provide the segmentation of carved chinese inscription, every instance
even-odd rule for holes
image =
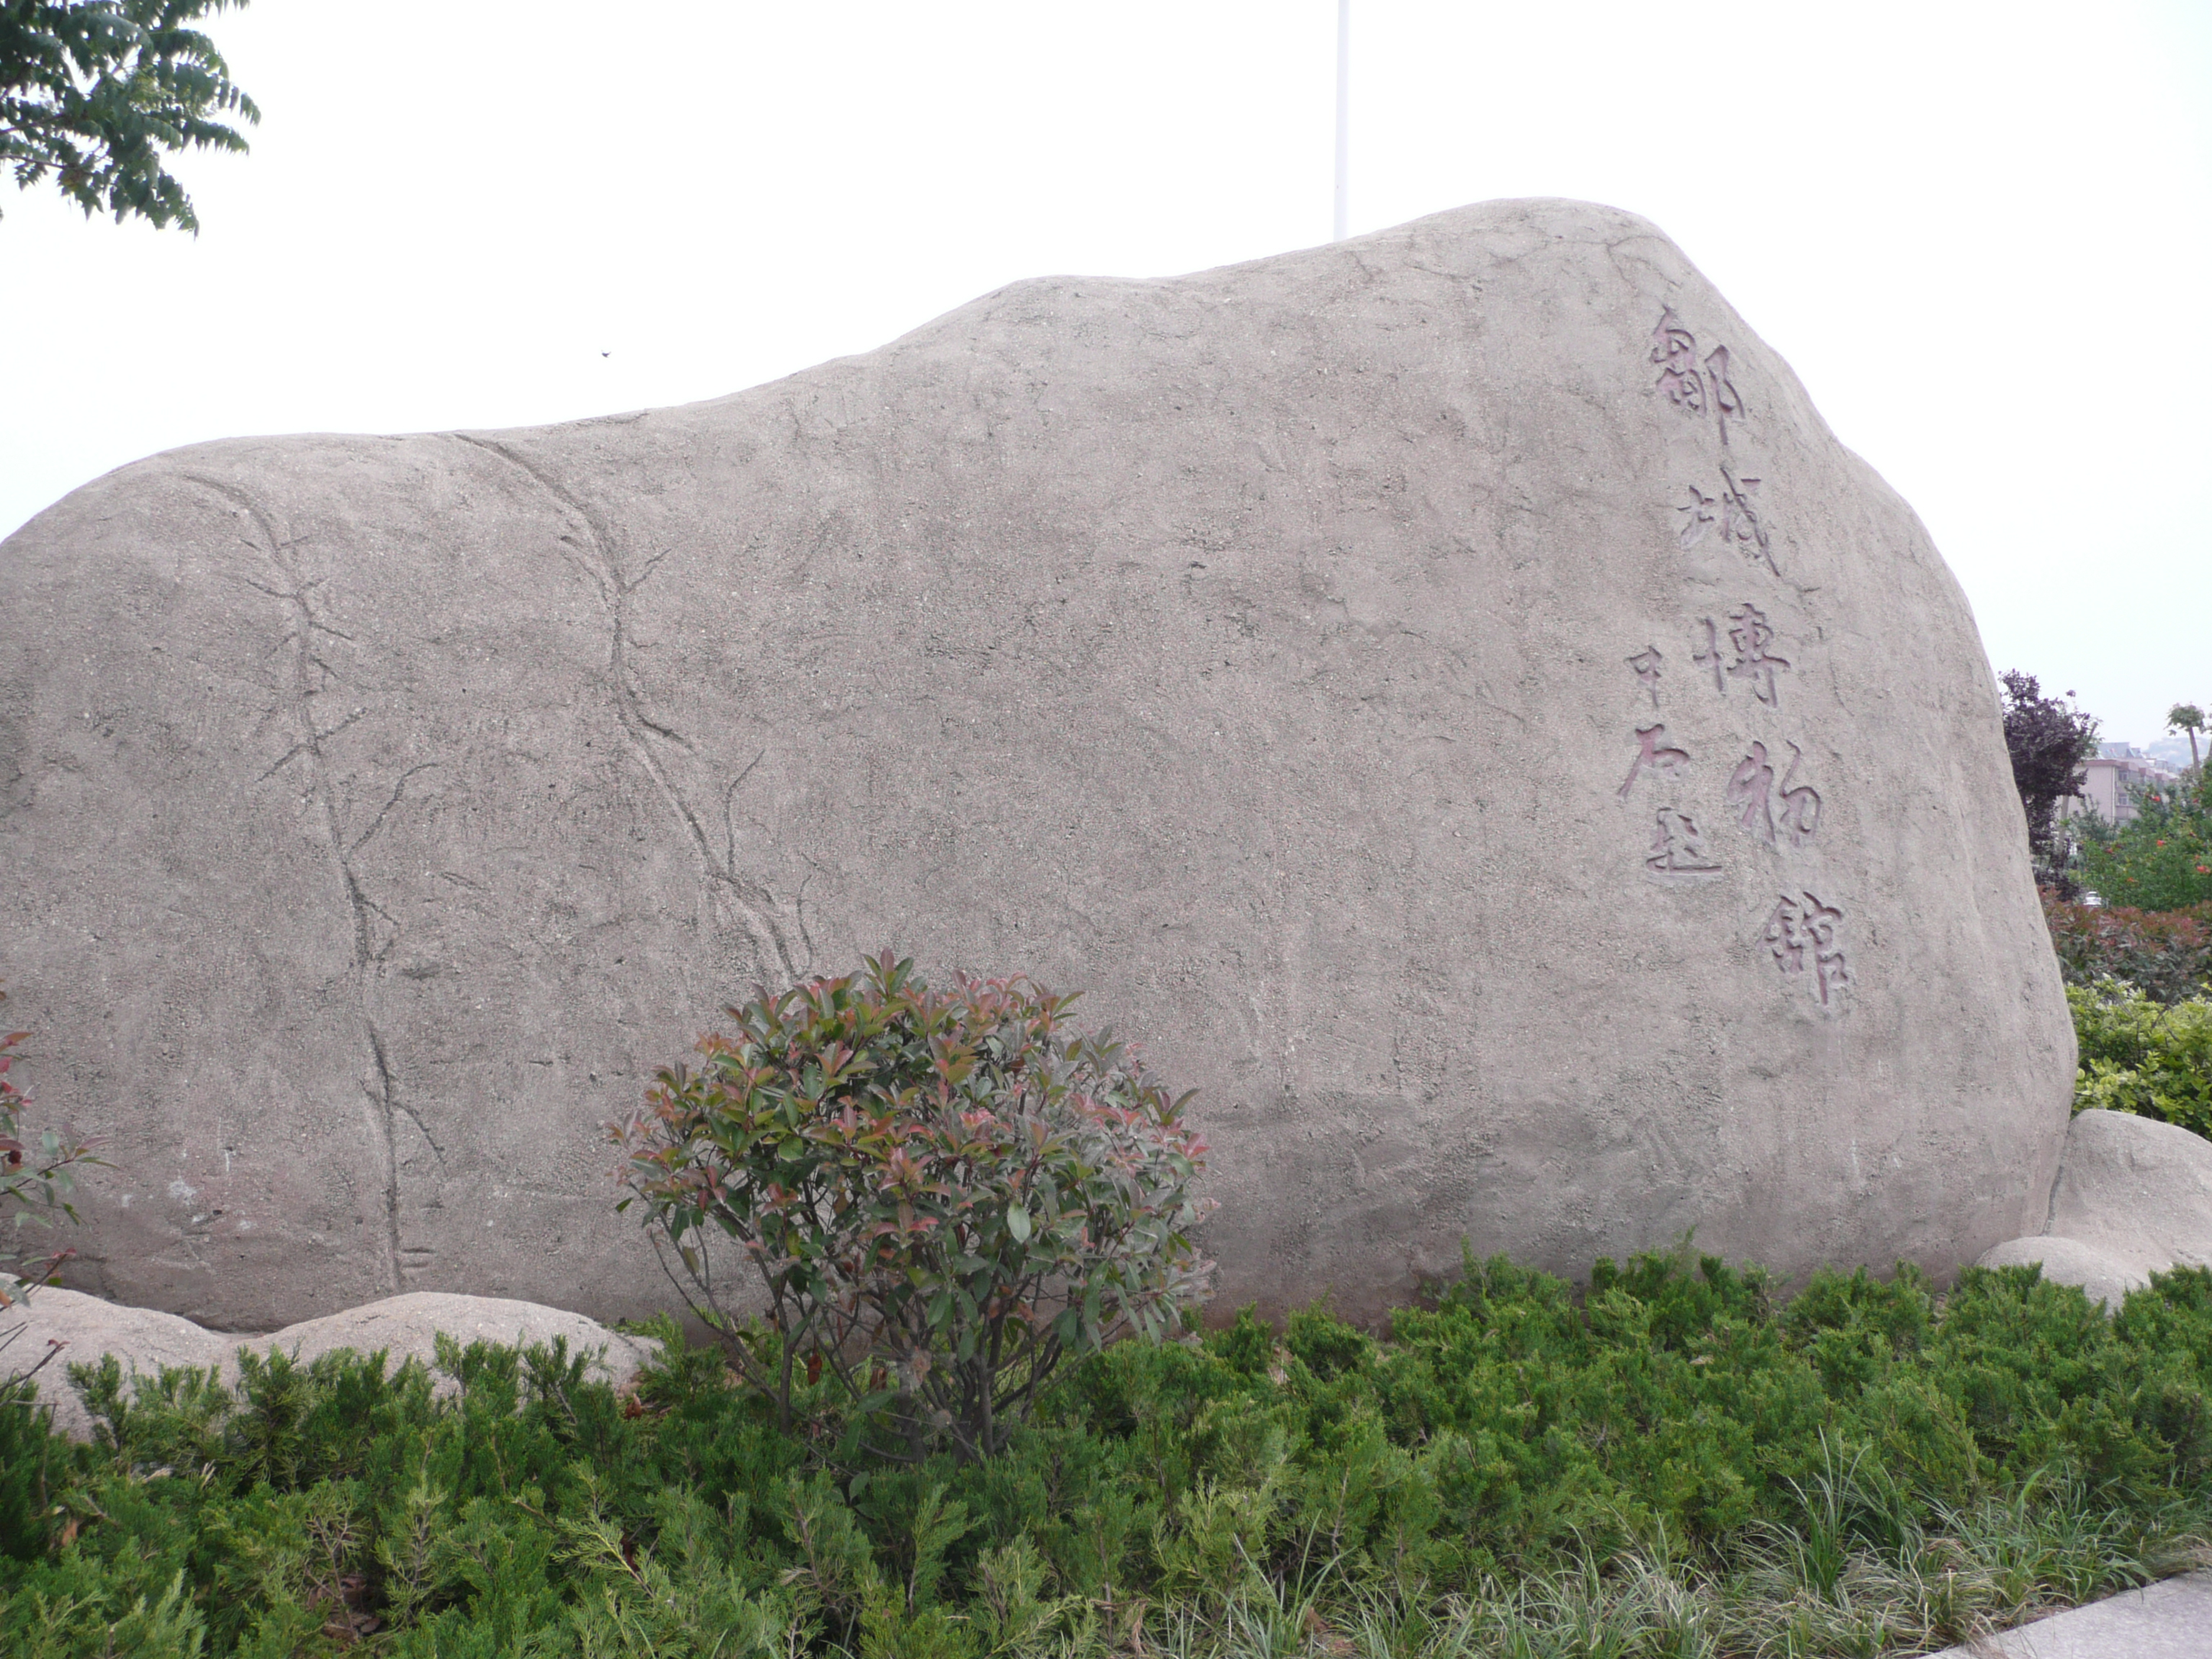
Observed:
[[[1784,976],[1808,975],[1815,998],[1824,1007],[1831,1005],[1835,995],[1851,983],[1851,975],[1839,935],[1844,918],[1840,908],[1825,904],[1808,890],[1794,896],[1784,894],[1768,918],[1761,937]]]
[[[1700,830],[1691,817],[1672,807],[1661,807],[1656,812],[1655,833],[1644,865],[1650,878],[1664,884],[1676,884],[1714,879],[1723,872],[1721,864],[1710,854]]]
[[[1757,557],[1772,574],[1779,574],[1771,550],[1770,536],[1752,503],[1762,483],[1758,477],[1738,478],[1727,466],[1721,467],[1721,493],[1709,496],[1694,484],[1686,487],[1692,501],[1676,510],[1686,517],[1677,541],[1685,551],[1698,546],[1711,532],[1724,544],[1743,547],[1747,557]]]
[[[1711,617],[1700,619],[1705,638],[1702,647],[1693,652],[1692,660],[1701,668],[1709,670],[1712,676],[1717,693],[1725,695],[1724,654],[1718,647],[1717,626]]]
[[[1668,307],[1652,333],[1650,361],[1662,368],[1656,383],[1674,404],[1691,414],[1701,416],[1710,409],[1717,418],[1722,445],[1729,444],[1728,421],[1742,418],[1746,408],[1729,376],[1730,349],[1720,344],[1699,361],[1695,337]]]
[[[1656,708],[1658,705],[1658,687],[1664,659],[1662,654],[1656,647],[1648,646],[1642,653],[1626,659],[1643,687],[1649,692],[1652,704]]]
[[[1770,847],[1775,844],[1776,836],[1770,797],[1774,778],[1773,768],[1767,763],[1767,752],[1763,743],[1753,742],[1750,754],[1735,768],[1726,786],[1727,805],[1739,811],[1739,825]]]
[[[1780,827],[1794,846],[1802,846],[1811,840],[1814,835],[1822,799],[1812,787],[1795,781],[1803,758],[1802,749],[1791,742],[1792,762],[1783,780],[1777,817]]]
[[[1616,793],[1622,803],[1629,803],[1648,773],[1661,787],[1645,797],[1651,827],[1642,860],[1645,878],[1657,885],[1676,887],[1722,881],[1728,871],[1721,854],[1709,841],[1708,790],[1717,787],[1725,812],[1745,833],[1768,848],[1804,848],[1819,834],[1823,806],[1822,793],[1807,777],[1807,752],[1797,741],[1780,738],[1790,752],[1786,766],[1764,739],[1751,740],[1725,778],[1705,772],[1661,720],[1634,729],[1635,756]],[[1783,893],[1760,925],[1754,948],[1767,951],[1784,977],[1801,976],[1823,1009],[1833,1008],[1854,979],[1843,938],[1844,911],[1807,890]],[[1688,654],[1697,670],[1711,674],[1717,695],[1726,697],[1730,679],[1747,681],[1758,702],[1779,710],[1779,678],[1792,664],[1775,651],[1780,637],[1765,612],[1748,601],[1726,614],[1725,623],[1710,617],[1698,619],[1703,639]],[[1655,644],[1622,659],[1656,709],[1666,654]],[[1705,803],[1684,802],[1684,786],[1695,781]]]
[[[1777,844],[1778,829],[1796,846],[1805,845],[1815,833],[1821,799],[1813,787],[1796,782],[1803,751],[1792,741],[1792,762],[1783,779],[1778,798],[1775,791],[1775,773],[1764,743],[1753,741],[1749,753],[1737,766],[1726,785],[1726,804],[1739,813],[1739,825],[1770,847]]]
[[[1692,412],[1701,412],[1704,407],[1704,386],[1696,366],[1696,343],[1692,332],[1680,325],[1671,307],[1667,307],[1651,337],[1650,361],[1662,368],[1656,383],[1674,404]]]
[[[1778,672],[1787,671],[1791,664],[1770,650],[1778,637],[1762,611],[1748,603],[1729,614],[1728,638],[1734,653],[1734,661],[1725,661],[1716,623],[1710,617],[1701,619],[1705,643],[1692,653],[1692,662],[1712,674],[1717,691],[1725,692],[1725,679],[1730,678],[1748,679],[1757,699],[1778,709]]]
[[[1705,368],[1711,393],[1717,420],[1721,441],[1724,447],[1728,443],[1728,421],[1732,416],[1741,419],[1744,413],[1744,404],[1729,377],[1730,349],[1723,345],[1717,347],[1705,359]]]
[[[1640,750],[1618,793],[1620,799],[1626,800],[1636,782],[1647,769],[1669,781],[1680,778],[1681,769],[1691,759],[1686,750],[1668,745],[1663,722],[1639,729],[1635,734]]]
[[[1787,671],[1790,662],[1771,653],[1769,648],[1778,637],[1763,612],[1747,604],[1729,613],[1729,639],[1737,658],[1727,669],[1728,676],[1748,679],[1757,699],[1778,708],[1778,690],[1775,677],[1778,671]]]

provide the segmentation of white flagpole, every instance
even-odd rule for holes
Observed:
[[[1348,235],[1349,101],[1349,24],[1350,0],[1338,0],[1334,202],[1333,240],[1341,241]]]

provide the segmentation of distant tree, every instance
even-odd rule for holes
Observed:
[[[230,79],[227,64],[208,37],[183,26],[203,15],[246,4],[247,0],[0,0],[0,159],[23,189],[52,177],[64,194],[91,212],[111,210],[118,221],[135,212],[162,228],[173,223],[197,233],[198,222],[184,188],[163,167],[164,153],[197,148],[244,152],[249,147],[236,130],[215,118],[229,114],[257,124],[259,109]]]
[[[2198,747],[2198,734],[2206,729],[2206,720],[2203,712],[2196,705],[2179,702],[2170,709],[2166,722],[2167,729],[2182,731],[2188,736],[2192,759],[2192,769],[2202,766],[2202,758]]]
[[[2128,823],[2084,836],[2080,848],[2078,878],[2108,902],[2158,914],[2212,906],[2212,784],[2201,769],[2178,783],[2154,783],[2133,792],[2134,813]]]
[[[2079,792],[2087,780],[2081,763],[2094,750],[2100,722],[2065,701],[2042,696],[2037,678],[2010,670],[2000,677],[2003,691],[2003,723],[2015,784],[2027,816],[2031,848],[2040,877],[2056,866],[2051,855],[2056,808],[2061,800]]]

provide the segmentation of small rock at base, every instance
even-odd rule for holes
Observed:
[[[81,1292],[50,1287],[0,1313],[0,1340],[15,1334],[0,1352],[0,1376],[27,1371],[57,1340],[65,1345],[38,1376],[40,1404],[52,1407],[56,1431],[79,1442],[93,1438],[93,1420],[67,1377],[67,1366],[114,1354],[126,1372],[153,1378],[164,1367],[218,1367],[225,1385],[236,1388],[239,1350],[280,1351],[303,1365],[328,1352],[347,1348],[363,1355],[385,1351],[390,1370],[415,1358],[433,1364],[437,1333],[445,1332],[465,1346],[477,1340],[520,1347],[566,1337],[570,1355],[597,1355],[586,1375],[620,1389],[659,1352],[657,1340],[618,1334],[581,1315],[525,1301],[433,1292],[407,1293],[264,1334],[243,1335],[210,1331],[176,1315],[112,1304]],[[451,1392],[450,1380],[441,1378],[441,1392]]]
[[[2089,1298],[2115,1311],[2128,1291],[2146,1285],[2148,1276],[2092,1246],[2072,1238],[2045,1235],[2017,1238],[2000,1243],[1982,1255],[1974,1265],[1988,1268],[2039,1264],[2046,1280],[2080,1286]]]

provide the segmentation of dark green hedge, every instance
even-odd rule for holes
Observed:
[[[404,1655],[782,1653],[841,1647],[905,1658],[1051,1650],[1054,1631],[1106,1640],[1150,1607],[1213,1604],[1256,1583],[1432,1600],[1504,1577],[1591,1569],[1651,1539],[1721,1566],[1778,1536],[1830,1535],[1876,1548],[1993,1501],[2124,1512],[2149,1528],[2201,1525],[2212,1498],[2212,1273],[2166,1274],[2112,1317],[2027,1269],[1969,1273],[1942,1297],[1909,1268],[1890,1281],[1825,1273],[1784,1305],[1759,1273],[1671,1255],[1599,1263],[1586,1292],[1500,1260],[1476,1265],[1432,1306],[1401,1310],[1382,1340],[1313,1309],[1276,1332],[1248,1316],[1200,1340],[1113,1348],[1059,1379],[1036,1424],[994,1461],[890,1471],[855,1467],[833,1419],[780,1436],[710,1352],[682,1349],[622,1400],[560,1352],[447,1348],[441,1363],[460,1391],[437,1400],[430,1372],[348,1357],[254,1368],[234,1403],[204,1377],[177,1372],[132,1402],[112,1370],[86,1378],[104,1441],[89,1448],[50,1440],[20,1406],[0,1410],[0,1640],[10,1652],[280,1655],[356,1649]]]

